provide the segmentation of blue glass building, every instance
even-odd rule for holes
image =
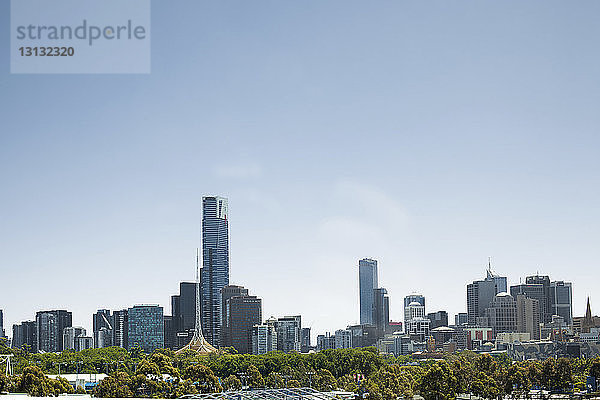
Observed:
[[[150,353],[157,349],[164,347],[164,331],[163,308],[157,305],[139,305],[128,309],[128,349],[140,346],[146,353]]]
[[[202,327],[205,338],[214,346],[219,346],[222,321],[221,310],[221,289],[229,284],[229,251],[228,228],[228,202],[225,197],[205,196],[203,200],[202,229],[202,256],[201,293]]]

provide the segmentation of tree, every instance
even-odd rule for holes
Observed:
[[[497,381],[492,377],[483,372],[478,372],[475,379],[471,385],[471,393],[479,397],[486,399],[492,399],[497,398],[500,394],[500,387]]]
[[[229,375],[229,376],[222,380],[222,384],[223,388],[225,391],[236,390],[240,390],[242,386],[241,380],[236,377],[238,376],[233,375]]]
[[[508,394],[514,393],[519,397],[528,392],[531,386],[527,368],[522,365],[518,364],[514,364],[508,368],[504,381],[504,392]]]
[[[283,379],[280,374],[273,372],[272,372],[266,377],[265,382],[266,386],[270,388],[283,388],[285,387],[285,383]]]
[[[221,392],[222,388],[217,378],[212,370],[208,367],[204,365],[200,364],[195,364],[186,368],[184,373],[184,377],[191,380],[197,386],[199,393],[204,393]]]
[[[146,376],[161,377],[161,373],[158,365],[155,363],[146,359],[143,359],[139,364],[136,369],[136,374],[141,374]]]
[[[128,374],[124,372],[118,371],[102,380],[96,387],[94,391],[94,397],[117,398],[133,397],[133,393],[130,388],[132,383]]]
[[[22,393],[27,393],[32,396],[39,397],[45,397],[50,395],[54,395],[54,388],[49,378],[48,379],[39,367],[35,366],[28,366],[23,371],[18,385],[17,392]]]
[[[427,370],[419,387],[420,394],[427,400],[447,400],[454,399],[456,396],[458,385],[458,381],[448,363],[444,360],[435,363]]]
[[[330,371],[326,369],[320,369],[315,376],[315,386],[317,390],[324,391],[330,391],[335,389],[337,385],[337,381]]]
[[[256,366],[254,365],[250,365],[247,370],[246,372],[247,376],[247,385],[251,388],[264,388],[265,386],[265,382],[260,372]]]

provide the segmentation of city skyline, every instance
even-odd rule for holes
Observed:
[[[166,310],[181,281],[193,281],[194,251],[199,245],[202,195],[227,195],[230,208],[230,283],[242,285],[263,300],[263,316],[299,315],[314,334],[338,329],[359,320],[356,261],[366,257],[379,260],[379,285],[388,291],[391,320],[402,321],[402,298],[413,291],[425,295],[429,311],[445,309],[451,316],[466,309],[465,284],[484,277],[486,261],[491,254],[495,269],[513,284],[539,271],[557,281],[573,282],[574,315],[583,315],[588,294],[593,306],[600,303],[596,292],[600,207],[599,113],[598,106],[600,55],[597,49],[599,3],[585,0],[576,6],[555,0],[458,2],[385,2],[375,6],[355,1],[259,2],[152,2],[152,73],[144,75],[22,75],[9,73],[10,38],[0,37],[0,184],[0,274],[2,281],[0,300],[6,326],[34,318],[36,310],[69,309],[75,325],[91,330],[91,316],[99,307],[118,311],[140,303],[159,304]],[[0,26],[10,26],[9,2],[0,3]]]

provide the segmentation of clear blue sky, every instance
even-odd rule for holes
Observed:
[[[0,2],[0,307],[5,310],[6,325],[33,317],[36,310],[60,307],[74,311],[74,324],[91,327],[91,313],[99,308],[119,309],[141,303],[161,303],[169,313],[169,296],[176,293],[179,281],[194,278],[194,254],[200,240],[201,195],[216,194],[230,198],[231,283],[242,284],[264,300],[264,317],[299,313],[316,334],[358,321],[358,258],[371,257],[380,260],[380,282],[390,293],[392,320],[402,319],[402,297],[415,290],[427,296],[428,311],[446,310],[452,315],[466,308],[465,284],[483,276],[487,257],[492,255],[495,269],[512,283],[535,271],[574,283],[574,314],[583,315],[586,295],[599,313],[600,129],[600,4],[596,1],[376,1],[167,1],[152,3],[152,73],[148,75],[9,75],[9,1]]]

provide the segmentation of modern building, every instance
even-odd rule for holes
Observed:
[[[553,315],[557,315],[563,317],[567,325],[571,326],[573,323],[572,298],[572,285],[570,282],[558,281],[550,282],[549,294],[550,292],[550,308]]]
[[[310,327],[306,327],[301,329],[301,352],[304,353],[308,353],[311,349],[311,329]]]
[[[460,326],[469,324],[468,323],[468,314],[466,313],[459,313],[455,315],[455,323],[454,321],[455,326]]]
[[[540,320],[541,316],[540,311],[540,304],[539,300],[529,297],[525,294],[517,294],[516,298],[517,314],[517,332],[524,333],[529,333],[531,339],[536,340],[540,340]]]
[[[28,349],[28,351],[33,353],[37,353],[37,330],[35,321],[25,321],[20,324],[13,325],[12,347],[22,349]]]
[[[475,281],[467,286],[467,304],[468,324],[472,326],[476,326],[478,317],[484,317],[487,309],[497,294],[502,293],[507,291],[507,278],[495,274],[491,269],[491,263],[489,262],[485,280]]]
[[[426,317],[431,321],[430,327],[432,330],[437,328],[440,327],[448,327],[448,313],[445,311],[436,311],[438,312],[428,313]]]
[[[261,324],[262,318],[262,300],[256,296],[242,295],[230,297],[226,300],[225,307],[226,322],[221,332],[225,334],[225,347],[232,346],[241,354],[248,354],[253,352],[252,342],[253,326]]]
[[[412,340],[419,342],[424,342],[430,333],[430,320],[426,318],[420,317],[413,317],[408,323],[406,329]]]
[[[356,348],[372,346],[376,345],[378,338],[377,332],[377,328],[370,324],[362,324],[358,325],[348,326],[347,328],[352,334],[352,346]]]
[[[86,336],[86,330],[82,327],[66,327],[63,331],[63,350],[76,350],[76,338],[82,336]]]
[[[80,351],[94,348],[94,340],[92,337],[86,336],[79,336],[75,338],[75,351]]]
[[[196,282],[180,282],[179,289],[179,294],[171,296],[171,314],[172,320],[170,323],[170,330],[165,332],[165,347],[168,343],[173,345],[172,349],[178,349],[176,336],[180,333],[185,332],[193,332],[195,328],[196,308]],[[200,276],[202,272],[200,268],[200,272]]]
[[[169,349],[177,349],[176,344],[176,335],[177,333],[174,328],[174,320],[173,316],[169,316],[163,316],[164,330],[164,348]]]
[[[250,291],[242,286],[236,285],[228,285],[221,289],[221,327],[222,325],[221,334],[221,346],[227,347],[232,345],[231,343],[231,339],[227,337],[230,331],[227,328],[228,318],[226,306],[227,306],[227,302],[230,298],[238,296],[248,296]],[[261,324],[262,320],[261,317],[258,322],[255,322],[255,324]],[[248,329],[252,330],[253,325]]]
[[[383,337],[388,329],[389,323],[389,298],[387,294],[387,290],[383,288],[378,288],[373,290],[374,303],[373,310],[373,323],[376,327],[380,337]]]
[[[529,287],[523,291],[528,297],[537,299],[540,303],[540,322],[544,323],[548,323],[552,321],[552,315],[550,295],[550,277],[545,275],[538,275],[527,276],[525,279],[525,285]],[[534,285],[541,287],[541,289],[534,289]],[[514,295],[511,288],[511,293],[516,299],[515,294]]]
[[[525,281],[535,282],[539,283],[528,283],[516,285],[510,287],[510,293],[516,300],[519,295],[523,295],[528,298],[537,300],[539,304],[540,322],[544,323],[551,321],[551,316],[549,300],[549,277],[536,276],[534,277],[527,277]]]
[[[501,292],[495,296],[490,305],[486,310],[486,317],[488,318],[489,326],[493,331],[492,333],[494,338],[498,333],[509,332],[517,332],[517,305],[515,299],[509,294],[505,292]]]
[[[6,336],[4,326],[4,322],[3,311],[4,310],[0,309],[0,338],[2,338]]]
[[[285,316],[277,319],[275,323],[275,327],[277,334],[277,349],[286,353],[293,352],[301,352],[301,316],[297,315],[298,316]]]
[[[422,305],[423,315],[419,315],[423,318],[425,314],[426,301],[424,295],[414,293],[409,295],[404,298],[404,322],[405,330],[409,320],[412,318],[410,312],[410,308],[409,306],[413,303],[418,303],[421,307]]]
[[[118,347],[125,348],[129,348],[128,337],[129,324],[128,321],[128,309],[122,309],[124,310],[113,311],[113,330],[112,345]]]
[[[335,335],[335,348],[338,349],[348,348],[352,348],[352,333],[351,331],[346,329],[347,330],[336,330]]]
[[[277,350],[277,333],[273,324],[261,324],[259,325],[255,325],[252,330],[252,353],[257,355],[261,354],[265,354],[269,352]]]
[[[331,336],[329,332],[327,332],[323,335],[318,335],[317,338],[317,346],[316,350],[321,351],[331,349],[335,349],[336,344],[336,340],[335,336]]]
[[[228,225],[228,200],[222,197],[210,196],[204,196],[203,201],[202,226],[202,258],[203,266],[201,278],[201,291],[202,325],[204,337],[214,346],[221,344],[220,338],[221,324],[221,289],[229,284],[229,248]]]
[[[142,348],[144,352],[151,353],[155,350],[164,347],[164,325],[163,308],[157,305],[137,305],[128,309],[128,350],[138,346]]]
[[[378,269],[376,260],[366,258],[359,261],[359,291],[360,313],[360,323],[374,325],[374,313],[375,301],[374,297],[375,293],[374,290],[378,288]]]
[[[93,335],[94,341],[96,348],[110,347],[113,345],[112,340],[114,319],[110,310],[105,309],[101,309],[96,312],[93,316]]]
[[[72,326],[72,313],[65,310],[53,310],[51,311],[40,311],[36,313],[36,330],[37,350],[44,352],[61,352],[63,349],[63,332],[65,328]]]

